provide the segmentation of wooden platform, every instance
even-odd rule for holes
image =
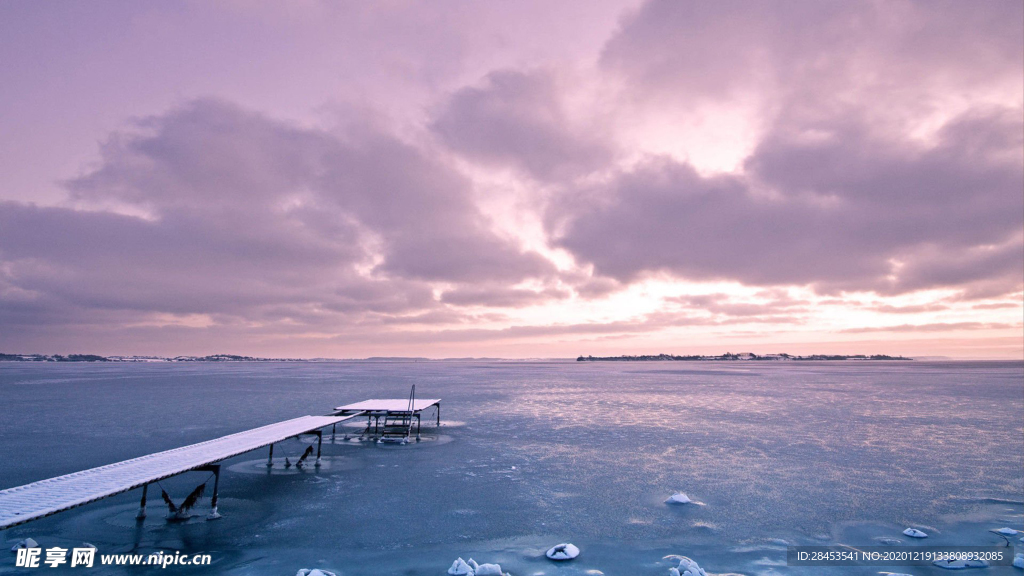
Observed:
[[[338,414],[345,413],[359,412],[376,413],[391,412],[395,413],[408,412],[410,402],[408,398],[403,399],[370,399],[355,403],[337,407],[334,409]],[[414,399],[412,412],[420,412],[432,406],[439,405],[442,399]]]
[[[121,493],[179,474],[209,466],[214,463],[305,433],[310,433],[361,415],[361,410],[341,416],[304,416],[225,436],[211,440],[44,480],[0,491],[0,529],[8,528]],[[215,486],[213,508],[216,515],[216,490]]]
[[[367,424],[363,434],[382,442],[393,442],[408,443],[413,436],[413,432],[415,428],[415,438],[419,440],[421,427],[421,412],[435,406],[437,426],[440,426],[440,399],[435,398],[423,399],[415,398],[415,385],[409,399],[371,399],[334,408],[336,415],[347,415],[366,414]]]

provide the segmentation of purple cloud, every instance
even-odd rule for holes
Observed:
[[[556,78],[550,73],[543,71],[519,72],[510,69],[490,73],[479,86],[465,87],[454,93],[440,110],[431,127],[442,141],[463,156],[486,165],[498,167],[508,166],[521,170],[539,180],[553,180],[601,169],[613,158],[608,141],[597,139],[582,127],[573,125],[568,116]]]

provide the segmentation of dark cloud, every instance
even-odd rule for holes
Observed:
[[[604,68],[624,75],[634,87],[633,96],[640,99],[652,97],[675,102],[757,96],[785,109],[798,102],[823,111],[860,98],[928,107],[933,99],[948,96],[934,88],[986,89],[995,86],[1019,87],[1024,76],[1021,70],[1024,8],[1015,0],[968,3],[954,1],[832,2],[773,0],[752,3],[741,0],[710,2],[677,2],[670,0],[651,0],[624,19],[619,31],[606,45],[600,60]]]
[[[666,302],[676,303],[690,309],[701,310],[713,314],[744,319],[751,317],[761,317],[779,314],[793,314],[805,312],[810,302],[793,299],[786,295],[782,295],[764,302],[750,302],[722,293],[698,295],[688,295],[665,298]]]
[[[929,304],[896,306],[890,305],[882,305],[872,306],[868,309],[878,312],[893,314],[915,314],[923,312],[934,312],[948,310],[950,306],[940,303],[933,303]]]
[[[604,168],[611,157],[608,140],[596,137],[594,126],[576,126],[570,121],[563,102],[564,95],[550,71],[519,72],[511,69],[490,73],[479,86],[467,87],[455,92],[439,111],[431,127],[444,143],[464,156],[486,165],[514,167],[542,180],[551,180]]]
[[[566,192],[551,203],[546,217],[554,244],[567,249],[597,273],[627,283],[650,273],[667,273],[690,280],[731,280],[753,285],[813,285],[821,294],[863,289],[891,295],[929,288],[956,288],[977,299],[1020,290],[1024,273],[1024,194],[1021,87],[1024,82],[1022,6],[1019,2],[964,3],[919,3],[725,2],[701,3],[652,0],[627,17],[602,54],[601,66],[628,79],[623,97],[641,108],[680,110],[701,102],[755,101],[761,121],[760,136],[741,173],[706,175],[680,159],[650,158],[597,185]]]
[[[564,299],[571,295],[567,290],[555,288],[548,288],[540,290],[534,290],[483,285],[459,288],[447,291],[441,294],[441,302],[462,306],[512,307],[517,308],[529,305]]]
[[[878,135],[863,127],[842,126],[834,137],[805,141],[770,133],[747,162],[747,175],[702,176],[687,164],[665,158],[653,159],[603,185],[567,195],[553,205],[547,220],[558,244],[595,267],[594,271],[626,282],[648,272],[665,271],[687,279],[728,279],[756,285],[815,284],[821,291],[863,289],[894,293],[934,287],[969,287],[995,280],[998,294],[1020,289],[1024,258],[1020,257],[1024,206],[1024,169],[1020,162],[1022,121],[1019,110],[993,110],[983,114],[972,112],[948,122],[934,145],[922,145],[896,135]]]
[[[984,310],[1008,309],[1019,308],[1023,307],[1021,302],[1012,303],[1010,302],[996,302],[994,303],[976,304],[972,306],[973,309]]]
[[[132,130],[114,135],[103,146],[99,166],[67,184],[77,208],[41,207],[11,202],[0,204],[0,308],[8,337],[16,337],[19,328],[64,314],[116,320],[124,310],[146,313],[230,315],[252,322],[298,322],[311,327],[352,320],[364,313],[395,314],[420,313],[438,305],[428,281],[514,283],[551,274],[555,268],[545,259],[493,233],[491,224],[469,199],[470,186],[461,176],[390,136],[367,129],[339,135],[293,126],[221,101],[201,100],[138,122]]]

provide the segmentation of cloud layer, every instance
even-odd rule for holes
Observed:
[[[998,338],[1019,330],[1024,273],[1024,18],[1020,2],[959,3],[679,2],[655,0],[599,10],[619,17],[599,43],[579,29],[562,38],[538,29],[533,43],[466,56],[466,45],[483,46],[470,29],[491,26],[499,15],[476,9],[441,25],[467,35],[434,42],[431,35],[388,32],[390,57],[361,35],[338,41],[346,72],[359,78],[350,93],[339,87],[320,120],[295,121],[288,106],[244,105],[212,80],[203,88],[93,137],[99,149],[77,172],[54,173],[66,196],[57,203],[0,195],[0,342],[5,350],[53,351],[98,343],[105,352],[190,352],[226,341],[232,351],[314,356],[374,353],[561,355],[607,340],[686,347],[699,326],[723,343],[784,329],[810,341],[852,334],[950,333],[950,338]],[[319,35],[316,19],[297,18],[278,26]],[[361,7],[359,18],[384,32],[390,20]],[[410,74],[381,74],[380,69],[401,61]],[[363,75],[352,53],[373,52]],[[235,52],[214,50],[211,60],[232,63]],[[523,5],[541,19],[545,8]]]

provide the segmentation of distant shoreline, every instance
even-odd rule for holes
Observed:
[[[0,353],[0,362],[36,362],[143,363],[187,362],[282,362],[305,363],[330,362],[364,362],[368,363],[379,362],[459,362],[480,361],[497,362],[545,361],[572,361],[572,357],[560,358],[525,358],[517,359],[482,357],[429,358],[425,357],[396,357],[338,358],[284,358],[256,357],[226,354],[219,354],[203,356],[192,356],[184,355],[171,357],[140,355],[116,355],[106,356],[91,354],[70,354],[66,355],[54,354],[20,354]]]
[[[909,357],[882,355],[813,355],[805,356],[791,355],[787,353],[759,355],[751,353],[734,354],[728,353],[716,356],[693,355],[681,356],[665,354],[631,356],[627,355],[606,357],[580,356],[576,360],[580,362],[591,361],[607,362],[612,361],[625,361],[629,362],[644,361],[809,361],[884,360],[911,361],[915,359]]]

